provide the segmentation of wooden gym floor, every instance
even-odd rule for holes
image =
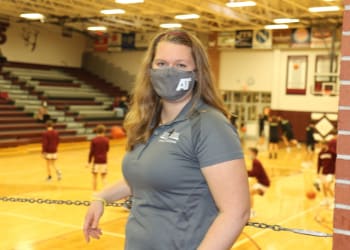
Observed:
[[[124,227],[129,213],[122,208],[106,208],[101,224],[104,234],[100,240],[94,240],[87,245],[84,240],[81,229],[86,207],[80,206],[54,205],[0,202],[0,250],[45,250],[49,249],[72,250],[78,249],[115,250],[122,250],[124,239]],[[40,145],[32,145],[9,149],[0,149],[0,196],[31,197],[40,198],[82,200],[89,200],[92,194],[90,170],[86,166],[89,143],[60,144],[59,159],[56,164],[63,170],[63,180],[59,182],[55,180],[46,183],[45,163],[40,154]],[[260,158],[272,180],[272,186],[263,197],[255,197],[255,205],[256,217],[252,220],[272,224],[277,224],[287,227],[309,229],[332,233],[333,210],[320,206],[321,194],[317,195],[316,199],[308,200],[305,195],[306,190],[312,189],[312,184],[315,177],[315,165],[306,169],[301,167],[304,155],[304,149],[293,148],[290,154],[281,148],[278,160],[269,160],[266,152],[260,152]],[[235,245],[232,249],[247,250],[263,249],[268,250],[314,249],[321,250],[330,250],[332,245],[332,238],[321,238],[299,235],[288,232],[278,232],[246,227]],[[121,163],[124,152],[123,140],[111,142],[112,147],[109,156],[109,170],[108,183],[112,183],[121,177]]]

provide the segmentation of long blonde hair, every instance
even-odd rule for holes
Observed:
[[[138,75],[134,89],[132,93],[132,98],[130,110],[125,119],[124,123],[124,127],[127,133],[127,150],[132,150],[137,144],[144,143],[148,140],[153,131],[152,122],[159,122],[161,107],[161,100],[154,90],[150,81],[149,69],[151,69],[158,43],[164,41],[187,46],[192,49],[192,54],[196,68],[196,84],[193,90],[193,95],[194,103],[200,99],[209,105],[215,108],[221,112],[227,117],[229,117],[229,113],[224,104],[218,89],[214,82],[207,55],[205,50],[200,40],[190,33],[182,30],[172,30],[157,34],[151,42],[145,56]]]

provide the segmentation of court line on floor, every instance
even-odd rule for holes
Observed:
[[[288,218],[278,223],[279,225],[283,225],[302,216],[307,214],[315,210],[320,207],[319,205],[310,208],[306,210]],[[252,235],[250,235],[250,238],[254,239],[268,232],[274,232],[269,229],[260,230],[260,231]],[[250,241],[246,238],[239,241],[235,244],[234,245],[232,249],[234,249]],[[274,233],[278,233],[280,232],[276,232]]]
[[[82,230],[82,226],[80,226],[72,224],[65,223],[49,219],[44,219],[26,215],[19,214],[11,212],[0,212],[0,215],[7,216],[15,217],[28,220],[55,225],[56,225],[69,228]],[[125,235],[108,231],[103,231],[103,235],[106,235],[121,238],[125,238]]]

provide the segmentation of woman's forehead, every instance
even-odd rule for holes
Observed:
[[[192,53],[192,49],[189,47],[185,45],[179,44],[174,43],[165,41],[162,41],[157,45],[155,53],[155,58],[153,59],[172,60],[193,60]]]

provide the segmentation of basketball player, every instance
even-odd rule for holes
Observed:
[[[279,138],[278,131],[279,127],[278,120],[276,116],[274,116],[270,119],[269,126],[269,158],[272,159],[272,158],[277,159],[277,155]]]
[[[96,191],[97,189],[97,180],[99,173],[101,178],[102,184],[104,187],[107,174],[107,154],[109,150],[109,141],[107,137],[105,137],[105,130],[106,130],[105,126],[100,124],[95,129],[95,131],[97,135],[91,142],[90,147],[89,158],[88,160],[89,166],[92,162],[93,187],[93,190]]]
[[[315,145],[316,141],[314,137],[315,130],[314,125],[315,124],[311,123],[306,127],[306,151],[305,162],[301,164],[304,165],[302,166],[308,167],[312,161],[315,151]]]
[[[251,207],[251,217],[255,217],[255,213],[253,209],[254,199],[254,195],[258,194],[259,195],[264,195],[267,189],[270,185],[270,181],[262,164],[258,158],[257,159],[258,153],[258,149],[256,148],[249,148],[249,156],[252,161],[252,169],[248,171],[248,176],[254,178],[258,181],[250,187]]]
[[[43,133],[42,140],[42,154],[46,161],[47,172],[48,176],[47,177],[47,181],[51,181],[52,177],[51,172],[52,167],[56,172],[58,181],[59,180],[61,180],[62,176],[61,171],[56,167],[55,163],[57,159],[57,150],[59,142],[59,136],[58,131],[54,130],[52,121],[48,121],[46,124],[47,130]]]
[[[286,147],[287,152],[290,152],[290,146],[291,144],[299,148],[300,148],[300,144],[298,142],[294,137],[294,133],[293,130],[292,125],[289,120],[285,119],[282,119],[284,118],[280,116],[279,119],[280,126],[282,131],[282,139]]]
[[[320,204],[326,206],[330,205],[332,200],[334,196],[334,192],[332,189],[332,185],[334,181],[335,167],[336,158],[336,154],[330,150],[328,144],[325,142],[322,143],[322,148],[318,156],[318,161],[317,174],[319,174],[319,179],[320,179],[323,192],[324,196],[324,200]]]

